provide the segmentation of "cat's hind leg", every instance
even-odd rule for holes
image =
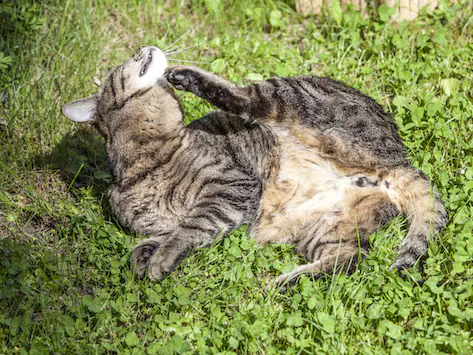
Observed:
[[[280,284],[296,279],[299,275],[304,274],[319,276],[325,273],[338,272],[352,273],[359,261],[364,258],[369,247],[368,237],[389,220],[399,213],[387,196],[368,179],[353,178],[353,187],[346,190],[342,210],[338,213],[332,213],[321,218],[302,230],[296,243],[296,252],[306,258],[310,263],[302,266],[289,273],[279,276],[275,283]]]
[[[433,186],[423,172],[410,167],[406,168],[393,170],[380,173],[381,186],[399,210],[408,218],[410,225],[408,233],[399,251],[399,256],[392,267],[399,270],[408,269],[414,266],[418,260],[425,258],[428,247],[429,240],[436,237],[445,226],[448,220],[447,214],[444,206]]]
[[[359,260],[364,257],[364,253],[355,245],[347,246],[340,243],[339,245],[333,244],[329,245],[322,251],[323,257],[311,263],[300,266],[292,271],[279,276],[275,281],[276,285],[281,286],[296,280],[301,274],[312,275],[316,277],[333,272],[339,272],[343,271],[349,273],[353,271]]]

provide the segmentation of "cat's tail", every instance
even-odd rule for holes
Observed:
[[[399,251],[399,255],[392,268],[403,269],[407,269],[413,266],[420,257],[424,257],[428,248],[429,239],[435,238],[446,224],[448,219],[444,205],[438,196],[433,185],[422,171],[410,167],[381,172],[380,177],[381,187],[388,195],[399,211],[407,217],[410,223],[408,233]]]

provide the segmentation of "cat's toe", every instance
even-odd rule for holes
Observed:
[[[396,269],[400,271],[411,268],[415,265],[417,261],[413,256],[409,255],[401,255],[390,268],[391,270]]]
[[[400,256],[390,268],[390,270],[397,270],[398,275],[402,278],[406,278],[406,276],[402,271],[410,269],[415,266],[415,265],[417,261],[416,259],[411,257],[408,255],[402,255],[404,256]]]
[[[164,76],[170,84],[174,86],[177,90],[189,90],[192,83],[192,70],[185,67],[171,67],[173,68],[168,68],[165,72]]]
[[[149,264],[150,259],[156,252],[160,247],[159,243],[149,239],[145,239],[138,244],[132,251],[132,261],[135,275],[140,278],[143,277]]]
[[[184,249],[177,245],[173,247],[166,247],[161,250],[153,256],[149,263],[148,268],[148,278],[154,281],[164,279],[167,275],[171,273],[187,254],[187,249]]]
[[[278,287],[280,292],[283,293],[285,292],[292,287],[295,283],[297,278],[292,275],[292,273],[287,273],[279,276],[275,279],[274,283],[276,287]]]

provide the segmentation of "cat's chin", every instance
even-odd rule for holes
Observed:
[[[167,60],[163,52],[157,47],[152,46],[143,49],[147,52],[146,57],[152,59],[147,61],[143,64],[145,70],[141,67],[143,74],[139,76],[136,82],[136,89],[146,89],[152,87],[162,79],[166,68],[167,68],[168,64]]]

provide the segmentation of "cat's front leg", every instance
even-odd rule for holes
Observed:
[[[154,281],[163,279],[174,270],[177,266],[185,257],[194,246],[194,241],[177,236],[171,238],[158,250],[152,256],[149,260],[147,267],[148,275],[149,279],[154,280]]]
[[[132,252],[132,262],[135,274],[140,278],[142,278],[147,270],[150,261],[154,254],[160,250],[162,245],[165,244],[165,236],[153,236],[145,239],[139,242],[134,248]]]
[[[218,229],[214,228],[207,229],[203,226],[198,226],[194,227],[179,227],[171,235],[150,258],[147,264],[148,277],[152,280],[162,280],[176,268],[179,263],[183,260],[190,251],[210,244],[218,233]]]
[[[206,100],[221,110],[238,115],[247,116],[253,118],[267,118],[271,112],[270,93],[264,91],[273,90],[264,83],[257,83],[249,86],[241,87],[237,86],[210,73],[200,69],[192,67],[171,67],[166,69],[164,76],[176,89],[188,91]]]
[[[225,233],[239,225],[244,221],[244,211],[248,209],[247,203],[245,197],[242,200],[229,197],[230,200],[223,199],[224,187],[228,191],[230,196],[233,196],[231,187],[222,185],[222,191],[214,189],[209,190],[209,195],[205,197],[195,206],[193,210],[170,235],[149,260],[147,265],[148,277],[152,280],[161,280],[174,270],[175,268],[191,250],[201,248],[210,245],[215,239],[217,235]]]
[[[226,81],[206,71],[194,67],[178,66],[176,67],[171,67],[167,68],[164,74],[165,78],[177,89],[191,92],[205,99],[212,99],[217,93],[211,91],[220,90],[226,91],[230,88],[235,86],[231,83]]]

